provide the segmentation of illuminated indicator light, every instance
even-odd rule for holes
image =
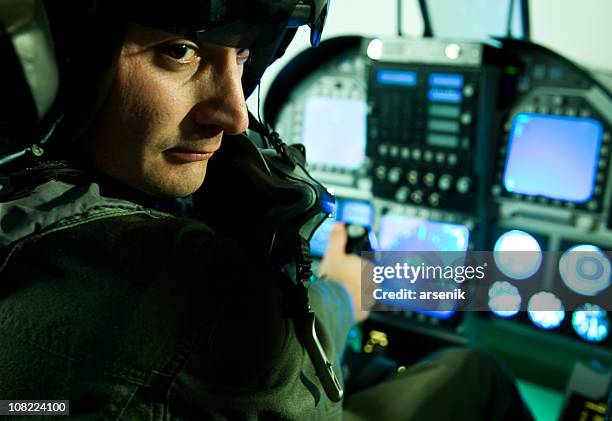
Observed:
[[[464,76],[460,74],[433,73],[432,73],[428,78],[429,85],[433,87],[450,88],[455,88],[459,89],[463,87],[464,83]]]
[[[517,67],[513,67],[509,66],[504,69],[505,73],[509,75],[517,75],[519,74],[519,70]]]
[[[378,70],[376,74],[376,78],[378,83],[383,85],[416,86],[417,78],[416,73],[407,71],[382,69],[384,70]]]
[[[448,45],[445,49],[445,54],[449,59],[453,60],[458,59],[461,53],[461,47],[457,44],[453,43]]]
[[[600,342],[606,339],[609,333],[609,320],[607,316],[607,312],[598,305],[586,303],[580,306],[574,311],[572,318],[572,325],[577,334],[582,338],[591,342]]]
[[[450,89],[433,88],[428,90],[428,99],[433,102],[452,103],[461,103],[463,98],[462,92],[458,90]]]
[[[540,292],[533,295],[528,302],[528,315],[532,322],[538,327],[547,330],[557,328],[562,322],[565,316],[563,304],[557,296],[549,292]]]
[[[373,39],[369,44],[367,50],[367,54],[370,59],[374,60],[378,60],[382,57],[383,51],[383,44],[382,40],[378,39]]]
[[[611,282],[611,266],[610,261],[604,252],[598,247],[591,245],[577,245],[567,250],[561,257],[559,261],[559,269],[562,280],[567,287],[576,293],[587,296],[595,296],[609,287]]]
[[[488,294],[489,298],[488,305],[492,312],[500,317],[507,318],[511,317],[517,314],[520,309],[521,302],[522,300],[518,288],[507,281],[498,281],[491,285]]]
[[[528,233],[518,230],[512,230],[505,233],[498,238],[494,246],[494,260],[499,270],[505,275],[514,279],[527,279],[536,273],[540,268],[542,261],[542,253],[541,248],[536,239]]]

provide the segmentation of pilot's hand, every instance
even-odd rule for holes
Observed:
[[[361,273],[363,264],[369,264],[369,262],[353,254],[347,254],[345,250],[347,239],[346,227],[341,223],[337,223],[333,228],[329,237],[328,245],[319,270],[320,277],[338,282],[343,285],[351,297],[355,318],[358,322],[366,319],[374,303],[371,295],[366,292],[367,302],[362,302]]]

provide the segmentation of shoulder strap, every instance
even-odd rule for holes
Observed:
[[[0,273],[4,267],[9,257],[21,246],[24,241],[32,241],[50,233],[100,219],[105,218],[135,214],[144,214],[154,218],[167,217],[171,215],[145,208],[129,201],[104,197],[100,195],[99,185],[93,183],[75,185],[60,181],[54,180],[41,185],[30,195],[10,202],[0,203]]]

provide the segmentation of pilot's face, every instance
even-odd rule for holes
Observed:
[[[120,56],[115,79],[106,102],[91,129],[86,136],[85,149],[96,167],[108,175],[139,190],[158,197],[178,197],[190,194],[200,187],[205,177],[208,159],[214,159],[213,154],[220,146],[222,133],[235,134],[245,131],[248,125],[248,117],[241,82],[244,62],[248,59],[249,51],[198,43],[191,39],[132,23],[129,28]]]

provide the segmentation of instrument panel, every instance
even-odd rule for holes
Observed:
[[[489,289],[490,303],[548,299],[554,285],[581,304],[577,309],[566,310],[561,296],[557,311],[498,311],[493,304],[488,312],[453,312],[445,314],[402,310],[375,312],[363,327],[363,345],[366,352],[379,352],[399,359],[414,350],[415,340],[423,353],[443,345],[473,342],[489,348],[504,358],[519,376],[560,390],[567,381],[573,362],[590,357],[612,368],[609,308],[594,304],[590,297],[610,294],[610,251],[612,247],[612,181],[610,160],[612,113],[612,93],[595,76],[550,50],[525,41],[498,40],[487,43],[450,42],[433,39],[343,37],[323,43],[317,52],[307,51],[296,57],[271,88],[263,115],[287,142],[305,143],[310,171],[336,194],[339,204],[357,202],[377,240],[379,250],[405,250],[408,243],[429,249],[497,252],[522,249],[552,255],[527,276],[510,271]],[[528,297],[515,297],[522,284],[536,278],[543,279],[541,290]],[[323,254],[326,226],[315,238],[316,255]],[[542,351],[555,348],[555,361],[543,359]],[[337,214],[336,220],[351,220]],[[453,232],[452,241],[444,233]]]

